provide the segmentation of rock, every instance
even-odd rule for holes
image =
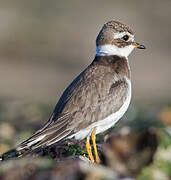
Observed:
[[[156,151],[158,144],[158,137],[156,132],[152,130],[148,129],[146,131],[140,132],[130,132],[127,134],[122,134],[121,131],[118,133],[114,133],[109,139],[106,145],[104,145],[103,150],[103,157],[104,159],[102,163],[111,168],[115,171],[121,175],[121,177],[136,177],[137,175],[142,169],[143,168],[148,165],[153,161],[153,157]]]

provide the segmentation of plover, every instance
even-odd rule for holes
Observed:
[[[94,59],[90,65],[76,77],[63,93],[58,102],[50,118],[40,130],[39,130],[28,139],[19,145],[16,149],[18,151],[25,149],[35,149],[44,146],[48,146],[65,139],[72,138],[80,140],[86,138],[86,149],[91,162],[95,161],[99,164],[100,160],[97,151],[95,139],[97,134],[101,133],[114,126],[118,120],[122,117],[127,110],[131,100],[131,80],[130,69],[128,60],[128,56],[134,48],[145,49],[145,47],[135,42],[133,31],[128,26],[117,21],[111,21],[104,24],[97,37],[96,42],[96,54]],[[90,143],[90,137],[93,144],[95,159],[92,154]]]

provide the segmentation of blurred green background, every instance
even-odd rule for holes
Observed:
[[[136,40],[146,46],[147,50],[136,50],[130,55],[129,60],[132,72],[133,94],[132,108],[130,108],[130,118],[136,107],[145,109],[144,113],[149,112],[148,116],[162,117],[167,124],[171,125],[170,119],[171,85],[171,62],[170,58],[171,54],[171,38],[170,34],[171,24],[171,13],[170,9],[171,5],[171,0],[146,0],[138,1],[134,0],[126,1],[122,0],[118,1],[114,0],[97,0],[91,1],[65,0],[61,1],[57,0],[15,0],[0,0],[0,101],[0,153],[5,151],[14,146],[30,135],[37,129],[47,120],[51,113],[55,104],[63,91],[72,80],[79,73],[92,61],[95,55],[95,40],[98,33],[103,24],[110,20],[117,20],[129,25],[135,31]]]

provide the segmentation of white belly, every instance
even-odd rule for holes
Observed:
[[[119,119],[124,115],[128,108],[131,100],[131,81],[127,79],[126,80],[128,84],[128,89],[127,96],[126,100],[119,110],[119,111],[116,112],[110,115],[104,119],[97,122],[95,122],[86,128],[82,130],[81,130],[73,135],[72,134],[69,138],[75,137],[75,139],[79,139],[79,140],[83,139],[88,136],[92,134],[91,133],[94,127],[96,130],[96,134],[97,134],[101,133],[114,126]]]

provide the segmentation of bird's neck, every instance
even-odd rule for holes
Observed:
[[[122,47],[119,47],[115,46],[115,45],[108,44],[106,45],[100,45],[96,46],[96,56],[110,56],[114,55],[123,57],[127,58],[134,48],[135,47],[131,45],[120,48]]]
[[[130,73],[130,69],[128,61],[128,59],[122,56],[114,55],[108,56],[102,55],[104,56],[97,56],[96,54],[94,61],[92,63],[93,66],[98,67],[96,68],[103,66],[101,67],[105,67],[102,69],[107,69],[105,70],[106,72],[109,71],[115,73],[121,78],[126,77],[127,77],[129,80],[131,75]]]

